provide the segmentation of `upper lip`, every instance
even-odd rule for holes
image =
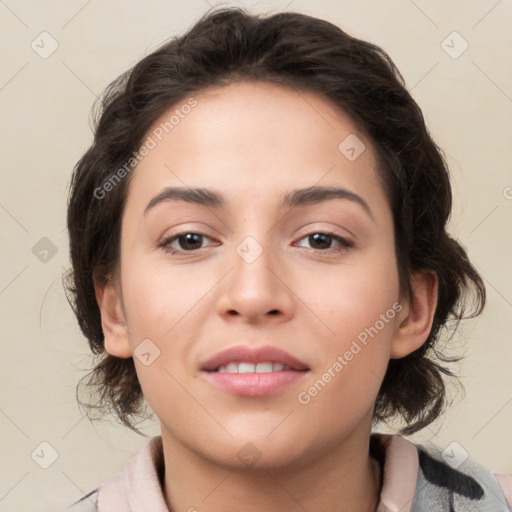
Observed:
[[[267,362],[280,363],[288,366],[295,370],[309,370],[308,366],[304,363],[285,351],[274,346],[249,347],[242,345],[238,345],[221,351],[216,354],[205,362],[200,368],[205,371],[214,371],[220,366],[225,365],[231,362],[249,362],[255,364],[262,362]]]

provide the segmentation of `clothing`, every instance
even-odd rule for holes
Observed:
[[[380,464],[382,475],[382,489],[377,512],[507,512],[512,510],[512,474],[493,473],[469,458],[464,459],[465,451],[455,443],[441,454],[437,449],[414,444],[398,435],[372,434],[370,442],[370,453]],[[168,512],[162,491],[163,467],[162,437],[156,436],[149,439],[139,451],[127,462],[122,470],[68,508],[65,512]]]

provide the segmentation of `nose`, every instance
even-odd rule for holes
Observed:
[[[272,250],[267,244],[260,244],[254,237],[247,237],[242,243],[237,246],[230,261],[230,270],[227,275],[222,281],[222,291],[218,301],[218,313],[223,316],[229,321],[235,317],[246,322],[255,323],[271,318],[276,322],[281,322],[289,319],[293,315],[294,301],[294,294],[291,286],[289,274],[286,270],[285,263],[276,250]]]

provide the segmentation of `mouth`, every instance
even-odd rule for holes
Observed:
[[[225,392],[235,395],[252,397],[263,396],[274,394],[303,379],[310,369],[306,364],[285,351],[273,346],[267,346],[255,348],[244,346],[235,346],[218,353],[203,364],[201,369],[208,382]]]
[[[209,372],[215,371],[219,372],[244,373],[264,373],[278,371],[298,371],[309,370],[308,366],[303,362],[289,353],[283,350],[271,345],[256,347],[251,347],[243,345],[237,345],[219,352],[202,364],[201,370]]]

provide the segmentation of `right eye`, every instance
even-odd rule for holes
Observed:
[[[172,254],[179,254],[192,253],[202,248],[201,243],[204,238],[211,240],[213,239],[202,233],[189,231],[186,231],[166,237],[159,245],[163,248],[165,252]],[[179,247],[176,247],[176,242]]]

